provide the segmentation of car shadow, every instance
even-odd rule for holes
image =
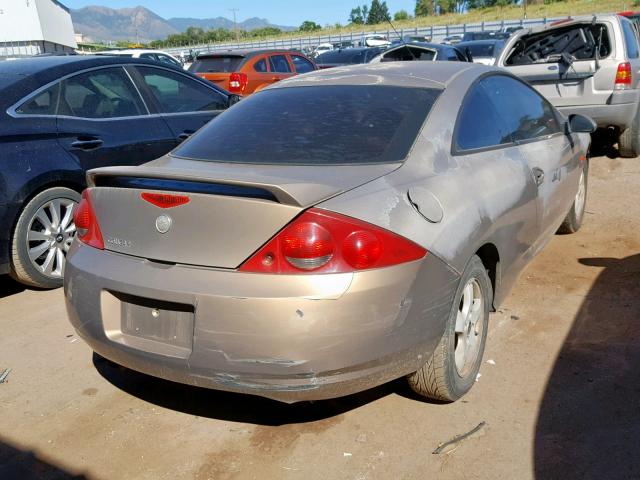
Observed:
[[[615,159],[620,157],[619,151],[617,147],[617,132],[609,129],[599,129],[591,135],[592,142],[590,148],[590,155],[592,158],[597,157],[606,157],[611,159]]]
[[[182,384],[150,376],[118,365],[94,353],[93,358],[94,366],[101,375],[114,386],[131,395],[158,406],[192,415],[214,419],[268,426],[276,426],[311,422],[330,418],[373,402],[392,394],[396,394],[417,401],[439,404],[422,398],[413,392],[404,377],[368,390],[336,399],[288,404],[258,396],[214,390]]]
[[[4,442],[0,438],[0,479],[7,480],[40,480],[44,479],[53,480],[86,480],[90,477],[83,475],[74,475],[38,457],[38,455],[32,451],[23,450]]]
[[[23,285],[22,285],[14,280],[8,275],[0,275],[0,298],[4,298],[21,292],[27,288]]]
[[[640,479],[640,253],[623,259],[605,258],[587,258],[578,260],[583,265],[604,268],[583,301],[554,366],[542,400],[536,427],[534,451],[535,475],[537,479]]]

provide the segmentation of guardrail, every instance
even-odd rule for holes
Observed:
[[[303,36],[279,39],[216,43],[187,45],[163,48],[163,50],[179,56],[183,51],[186,55],[190,50],[201,53],[233,49],[281,48],[283,49],[313,47],[323,43],[334,43],[350,41],[357,44],[364,35],[379,34],[386,36],[390,41],[403,36],[416,35],[423,35],[431,37],[433,42],[439,42],[447,37],[455,35],[462,35],[467,32],[504,30],[510,27],[529,27],[546,24],[566,17],[545,18],[495,21],[452,25],[441,25],[424,27],[406,28],[400,29],[397,33],[391,29],[387,30],[364,30],[360,32],[348,32],[322,36]]]

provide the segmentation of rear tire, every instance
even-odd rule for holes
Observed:
[[[636,157],[637,153],[638,137],[638,132],[636,128],[632,126],[623,131],[620,135],[618,141],[618,151],[621,157],[626,158],[632,158]]]
[[[24,284],[36,287],[50,289],[62,286],[63,280],[62,274],[66,253],[75,235],[75,228],[72,217],[73,211],[82,198],[76,191],[62,187],[55,187],[43,191],[30,200],[23,209],[17,221],[12,240],[12,270],[10,274],[14,279]]]
[[[492,286],[485,267],[479,257],[474,255],[463,272],[454,300],[451,313],[447,321],[444,334],[432,355],[422,368],[408,376],[408,381],[413,390],[420,395],[433,399],[448,402],[457,400],[469,391],[474,384],[481,365],[487,336],[489,312],[493,299]]]
[[[576,233],[580,228],[583,222],[586,205],[588,186],[588,178],[589,160],[586,158],[579,182],[579,188],[573,203],[569,211],[562,224],[558,229],[558,233],[563,234],[569,234]]]

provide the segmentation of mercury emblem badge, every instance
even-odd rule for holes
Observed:
[[[158,216],[155,222],[155,224],[156,228],[159,233],[164,234],[168,232],[171,228],[172,224],[172,218],[167,215],[162,215]]]

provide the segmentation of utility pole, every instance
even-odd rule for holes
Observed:
[[[523,0],[523,2],[524,16],[523,14],[525,21],[527,18],[527,0]]]
[[[239,42],[239,36],[237,27],[236,14],[239,10],[240,9],[234,8],[233,9],[229,9],[233,14],[234,31],[235,33],[236,38],[236,42]]]

